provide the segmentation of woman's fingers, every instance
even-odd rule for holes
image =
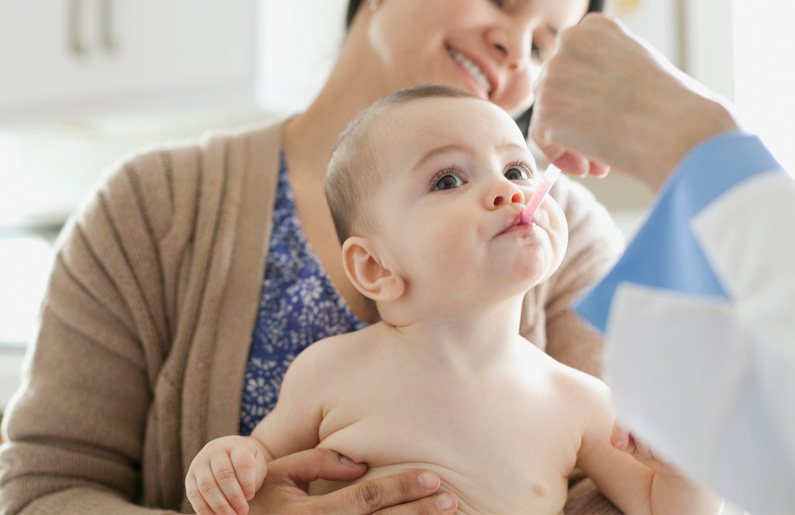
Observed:
[[[288,513],[371,513],[386,509],[388,513],[450,513],[456,510],[457,500],[449,494],[437,495],[440,484],[439,476],[431,472],[414,471],[366,481],[349,486],[329,494],[309,497],[301,488],[305,483],[320,479],[336,481],[350,481],[358,478],[368,469],[365,464],[355,463],[328,449],[315,449],[301,452],[272,461],[268,465],[268,472],[262,487],[252,502],[252,511]]]
[[[350,481],[358,478],[367,471],[367,465],[363,463],[357,463],[342,457],[337,453],[327,449],[311,449],[283,457],[270,462],[268,468],[265,484],[270,483],[288,484],[292,486],[299,487],[306,483],[319,479],[324,479],[336,481]]]
[[[429,497],[424,498],[416,501],[395,506],[383,509],[376,512],[382,515],[401,515],[424,514],[439,514],[454,513],[458,506],[457,499],[452,495],[445,492],[441,492]]]
[[[449,493],[441,497],[425,499],[437,492],[440,485],[440,480],[437,474],[426,471],[413,471],[392,476],[370,480],[347,487],[325,496],[324,502],[328,501],[330,506],[344,506],[349,507],[343,511],[362,513],[371,513],[386,510],[390,513],[442,513],[454,511],[457,505],[456,501]],[[414,503],[422,498],[425,502]],[[441,503],[441,509],[437,503]]]

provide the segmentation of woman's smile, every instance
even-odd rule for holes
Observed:
[[[475,58],[465,54],[451,46],[447,46],[448,52],[458,66],[464,73],[469,82],[474,82],[478,89],[477,93],[486,99],[488,99],[492,92],[496,90],[497,80],[492,71],[481,61]]]

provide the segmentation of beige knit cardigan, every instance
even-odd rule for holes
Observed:
[[[184,475],[193,457],[208,440],[238,431],[244,376],[262,288],[279,165],[282,125],[205,136],[199,142],[160,148],[142,153],[121,164],[68,222],[57,243],[58,250],[40,314],[39,328],[23,373],[23,385],[10,404],[3,420],[3,445],[0,455],[0,513],[147,513],[191,509],[184,496]],[[606,213],[580,185],[561,179],[554,193],[567,215],[571,231],[568,254],[560,271],[547,283],[528,293],[522,331],[529,339],[563,361],[598,374],[601,343],[567,308],[570,301],[605,271],[620,250],[621,238]]]

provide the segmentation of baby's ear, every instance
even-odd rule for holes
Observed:
[[[344,268],[349,279],[356,288],[365,296],[375,301],[386,302],[398,299],[403,294],[405,287],[403,279],[399,274],[385,265],[375,249],[371,241],[363,237],[356,236],[348,238],[344,243],[342,253]]]

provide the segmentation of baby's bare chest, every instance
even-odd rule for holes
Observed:
[[[506,382],[495,385],[475,381],[470,385],[402,385],[398,388],[385,389],[375,386],[368,392],[352,392],[328,411],[321,425],[320,446],[329,448],[370,465],[369,477],[386,475],[412,469],[432,469],[441,475],[444,488],[458,495],[463,511],[482,512],[512,511],[557,512],[565,501],[568,475],[574,466],[582,429],[572,418],[562,398],[539,386]]]

